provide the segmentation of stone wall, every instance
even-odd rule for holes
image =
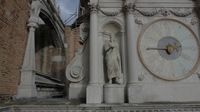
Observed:
[[[8,97],[16,94],[17,86],[19,82],[20,78],[20,71],[24,54],[27,36],[27,28],[26,24],[28,19],[29,12],[29,5],[28,0],[0,0],[0,51],[0,100],[1,103],[1,98],[6,99],[4,96]]]

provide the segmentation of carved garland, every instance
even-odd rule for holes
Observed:
[[[154,15],[158,14],[158,12],[156,8],[151,8],[153,9],[134,9],[137,11],[142,15],[145,16],[156,16]]]
[[[134,10],[136,10],[136,12],[134,13],[136,16],[136,17],[140,15],[146,16],[148,17],[152,17],[157,15],[160,16],[158,15],[163,16],[168,16],[172,14],[177,17],[186,17],[192,15],[193,11],[193,9],[191,8],[139,8]],[[200,20],[196,17],[193,17],[191,20],[191,24],[194,25],[198,23],[199,21]],[[137,18],[135,19],[135,23],[139,25],[143,25],[143,21]]]
[[[128,12],[130,11],[133,12],[135,11],[144,16],[146,16],[151,17],[159,14],[163,16],[168,16],[172,14],[175,16],[180,17],[186,17],[192,14],[193,12],[193,8],[135,8],[135,5],[133,4],[128,4],[126,5],[122,8],[117,11],[111,12],[102,10],[98,5],[90,5],[90,9],[91,8],[93,12],[95,8],[95,11],[99,10],[101,13],[107,16],[116,16],[120,14],[123,10],[124,9],[128,9],[125,11],[129,11]]]
[[[102,10],[100,7],[98,8],[101,13],[107,16],[116,16],[122,12],[122,9],[120,9],[119,11],[111,12]]]
[[[139,9],[134,9],[142,15],[144,16],[148,16],[151,17],[159,14],[163,16],[168,16],[172,14],[175,16],[180,17],[186,17],[192,14],[193,13],[193,9],[191,8],[137,8]]]
[[[172,10],[169,11],[176,16],[181,17],[186,17],[192,14],[193,10],[192,8],[175,8]]]

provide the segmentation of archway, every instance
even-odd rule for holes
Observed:
[[[44,13],[44,11],[41,11],[39,15],[39,26],[36,30],[35,35],[35,46],[36,64],[36,72],[47,75],[51,77],[55,78],[59,80],[62,80],[64,75],[64,52],[62,47],[58,41],[57,39],[59,38],[59,33],[57,32],[55,27],[50,18],[47,14]]]

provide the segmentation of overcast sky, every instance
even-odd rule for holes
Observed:
[[[54,0],[58,3],[56,3],[59,7],[60,11],[60,15],[62,19],[65,24],[70,25],[76,20],[77,16],[78,12],[77,14],[77,9],[79,6],[79,0]]]

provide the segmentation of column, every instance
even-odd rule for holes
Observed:
[[[20,85],[19,85],[17,93],[16,98],[32,98],[37,96],[36,88],[35,83],[35,66],[36,68],[35,61],[35,31],[38,26],[37,22],[38,18],[34,17],[31,17],[29,20],[29,25],[28,23],[29,28],[29,32],[28,36],[26,49],[21,72],[21,78]]]
[[[133,16],[133,11],[132,7],[127,7],[126,18],[127,34],[127,51],[128,67],[128,73],[129,77],[128,84],[133,84],[137,78],[136,77],[135,70],[136,72],[135,66],[138,66],[136,65],[137,55],[136,57],[137,53],[137,42],[136,27],[137,27],[135,23],[134,14]]]
[[[136,74],[138,64],[137,63],[138,59],[137,48],[137,33],[136,28],[137,28],[134,17],[133,13],[134,11],[133,6],[135,6],[131,3],[129,3],[128,5],[127,3],[126,10],[126,20],[127,36],[127,61],[128,65],[127,66],[128,70],[127,68],[128,74],[128,97],[129,103],[132,103],[132,99],[134,99],[135,90],[136,84],[135,86],[137,79],[137,72]]]
[[[102,85],[99,82],[99,77],[100,77],[98,73],[98,68],[99,70],[98,63],[98,51],[98,23],[97,6],[96,4],[92,4],[91,6],[90,19],[90,36],[89,40],[90,54],[89,67],[89,83],[87,87],[87,91],[86,102],[89,103],[102,103],[103,95]]]

